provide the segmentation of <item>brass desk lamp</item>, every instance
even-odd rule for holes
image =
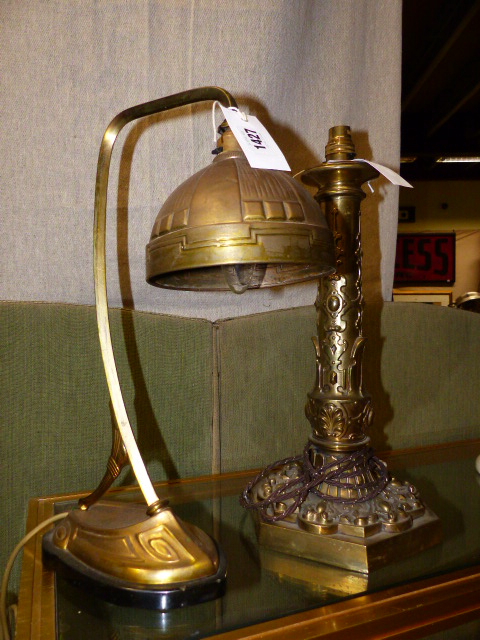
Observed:
[[[165,610],[215,598],[223,592],[227,565],[218,545],[201,530],[180,520],[156,494],[135,441],[123,400],[115,363],[109,325],[106,280],[106,212],[109,169],[114,143],[123,127],[134,120],[170,109],[205,100],[216,101],[229,108],[237,105],[229,93],[217,87],[204,87],[135,106],[117,115],[107,128],[99,152],[95,196],[94,269],[98,332],[107,381],[117,427],[105,476],[96,490],[44,537],[43,549],[56,564],[93,592],[117,603]],[[153,285],[175,289],[243,291],[247,288],[271,287],[317,278],[333,271],[335,261],[331,233],[317,203],[300,183],[281,171],[252,169],[228,127],[223,127],[217,156],[210,166],[191,177],[169,197],[157,217],[147,249],[147,280]],[[148,507],[99,501],[128,461],[131,465]]]

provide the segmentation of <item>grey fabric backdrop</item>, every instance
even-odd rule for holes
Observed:
[[[329,126],[349,123],[354,133],[359,155],[396,168],[399,161],[401,27],[401,0],[3,0],[0,8],[3,34],[0,67],[3,99],[0,141],[2,157],[2,212],[0,299],[93,303],[91,240],[94,184],[98,149],[105,127],[116,113],[135,104],[208,83],[223,86],[234,94],[240,104],[260,118],[278,142],[295,172],[322,160]],[[181,109],[133,125],[120,136],[114,155],[109,200],[109,292],[112,306],[133,306],[140,309],[213,319],[313,303],[316,284],[299,285],[275,291],[246,292],[243,296],[170,292],[149,288],[144,281],[144,250],[155,215],[169,193],[182,181],[211,160],[212,134],[209,105]],[[364,207],[365,297],[390,299],[397,217],[398,190],[381,179]]]

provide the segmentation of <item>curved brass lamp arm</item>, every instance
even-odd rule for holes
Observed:
[[[132,107],[116,115],[107,128],[102,141],[98,159],[95,194],[94,251],[94,275],[98,331],[106,377],[116,422],[133,470],[146,501],[149,506],[159,501],[138,448],[127,414],[121,390],[113,352],[108,313],[108,304],[106,278],[106,217],[108,184],[110,163],[114,144],[120,132],[125,125],[135,120],[174,108],[207,100],[218,101],[228,107],[237,106],[233,97],[224,89],[217,87],[203,87],[168,96]]]

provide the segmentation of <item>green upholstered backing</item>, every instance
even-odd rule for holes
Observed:
[[[34,496],[93,489],[103,476],[111,445],[111,416],[97,333],[94,308],[62,304],[0,303],[0,311],[1,501],[2,540],[0,566],[4,565],[5,554],[22,535],[28,499]],[[112,310],[110,314],[114,348],[128,412],[136,432],[137,421],[140,425],[137,437],[152,478],[156,480],[210,473],[212,466],[212,324],[207,321],[127,311]],[[131,474],[127,473],[122,482],[134,482]]]
[[[449,308],[415,303],[385,303],[381,309],[371,309],[365,314],[364,331],[367,341],[364,362],[365,386],[372,395],[376,417],[370,435],[375,449],[412,447],[480,436],[480,408],[478,402],[478,386],[480,379],[480,315]],[[304,415],[305,399],[315,380],[315,355],[311,338],[316,332],[316,313],[313,306],[232,319],[218,323],[219,338],[221,471],[263,466],[281,458],[300,453],[310,433],[310,426]]]
[[[244,468],[260,467],[282,458],[300,453],[308,439],[310,427],[304,413],[307,392],[312,388],[315,378],[315,351],[311,338],[316,332],[316,318],[314,306],[266,313],[218,322],[218,354],[220,378],[220,421],[221,467],[223,472]]]
[[[315,380],[315,352],[310,338],[317,332],[314,305],[215,322],[112,309],[111,314],[113,340],[127,407],[152,478],[156,480],[265,466],[275,460],[300,453],[311,430],[303,412],[307,394]],[[2,540],[0,546],[0,565],[23,533],[28,499],[34,496],[93,489],[103,475],[110,448],[111,415],[98,342],[94,309],[75,305],[31,303],[0,303],[1,503]],[[375,449],[400,448],[480,436],[480,414],[477,389],[480,378],[480,315],[448,308],[410,303],[385,303],[381,309],[366,309],[364,331],[368,339],[364,362],[364,380],[373,397],[376,417],[371,434]],[[121,481],[134,482],[129,471]]]
[[[447,307],[414,303],[387,303],[382,308],[380,336],[376,335],[374,327],[365,355],[365,375],[369,390],[373,396],[377,417],[372,437],[376,449],[412,447],[471,438],[480,437],[480,406],[478,400],[480,377],[480,315]]]

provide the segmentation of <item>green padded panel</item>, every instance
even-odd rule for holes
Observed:
[[[480,379],[480,315],[433,305],[413,303],[384,303],[382,309],[367,308],[364,319],[364,335],[368,338],[364,361],[364,378],[366,387],[373,397],[375,420],[370,435],[375,449],[412,447],[480,436],[480,411],[478,403],[478,386]],[[279,311],[217,322],[219,335],[221,461],[223,471],[264,466],[284,457],[300,453],[310,434],[310,426],[304,415],[305,397],[315,382],[315,354],[310,337],[316,333],[316,313],[313,306]]]
[[[316,318],[314,306],[263,313],[217,322],[218,330],[220,385],[220,417],[221,467],[223,472],[255,467],[262,467],[284,457],[301,453],[310,433],[310,427],[304,413],[307,392],[312,388],[315,381],[315,352],[311,337],[316,334]]]
[[[480,378],[480,315],[474,313],[446,307],[416,303],[396,303],[383,304],[380,339],[373,333],[369,339],[365,356],[366,381],[374,399],[377,416],[373,433],[373,442],[377,449],[390,448],[396,449],[480,437],[480,406],[478,401]],[[381,379],[374,373],[378,370],[379,350],[381,361]]]
[[[103,476],[111,445],[111,414],[97,334],[95,312],[91,307],[60,304],[26,303],[0,303],[1,421],[1,475],[2,567],[5,556],[23,534],[28,499],[34,496],[93,489]],[[119,310],[111,310],[112,336],[127,408],[134,430],[139,422],[138,441],[153,480],[211,473],[212,460],[212,325],[208,321]],[[134,483],[131,473],[124,474],[123,482]]]

